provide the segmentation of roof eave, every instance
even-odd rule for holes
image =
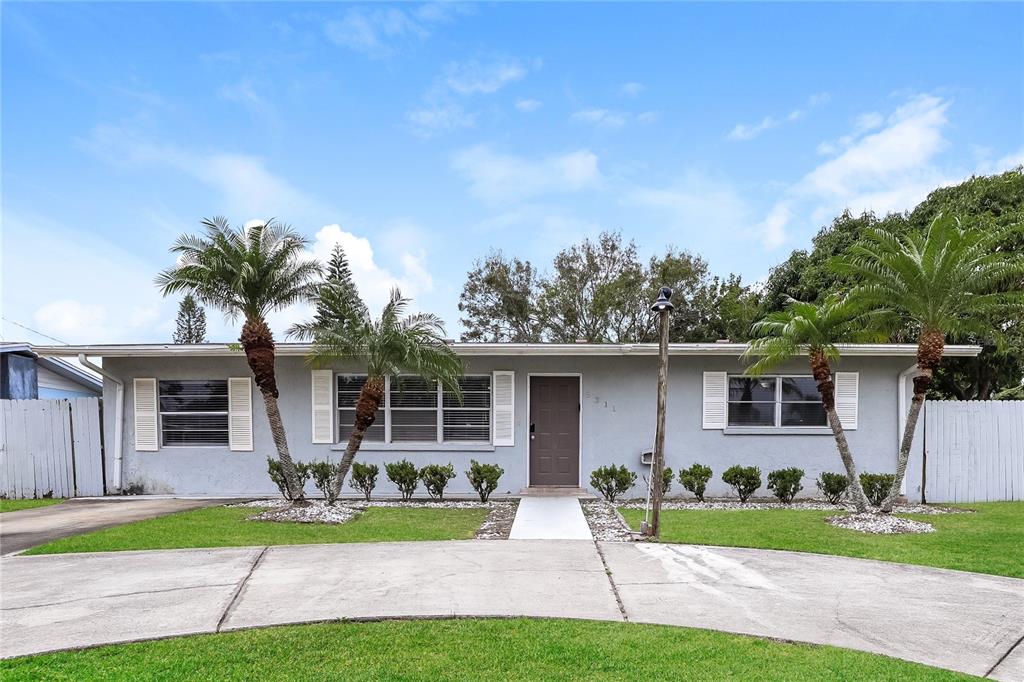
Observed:
[[[461,356],[598,356],[657,355],[657,344],[526,344],[504,343],[455,343],[451,346]],[[134,357],[233,356],[241,353],[236,344],[126,344],[122,345],[36,346],[33,350],[41,356],[58,357],[75,357],[81,354],[96,357]],[[680,343],[669,345],[669,354],[677,356],[739,356],[748,349],[746,343]],[[916,357],[917,348],[916,344],[840,344],[838,347],[842,356]],[[311,344],[282,343],[277,345],[277,354],[281,356],[304,356],[311,350]],[[943,354],[952,357],[972,357],[981,353],[981,347],[974,345],[948,345]]]

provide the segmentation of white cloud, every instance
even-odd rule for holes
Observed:
[[[426,264],[426,254],[421,250],[401,252],[396,256],[401,269],[397,274],[378,263],[370,240],[343,229],[338,223],[323,226],[316,234],[310,252],[312,256],[322,261],[327,261],[335,244],[340,244],[344,250],[352,271],[354,280],[364,301],[374,310],[379,310],[387,300],[390,288],[398,286],[404,295],[414,298],[433,289],[433,281]]]
[[[451,63],[445,67],[444,83],[450,91],[458,95],[492,94],[508,84],[523,79],[527,73],[527,69],[516,60],[499,59],[488,63],[482,63],[476,60],[462,63]]]
[[[341,19],[325,22],[324,31],[328,38],[337,45],[357,51],[372,57],[387,57],[395,52],[398,44],[411,39],[424,39],[430,34],[425,22],[396,7],[367,9],[363,8],[350,8]]]
[[[660,117],[660,113],[655,111],[648,111],[637,114],[600,108],[595,108],[576,111],[570,115],[570,122],[592,125],[597,128],[612,130],[619,129],[631,122],[647,125],[656,122]]]
[[[806,117],[807,109],[816,108],[825,104],[830,100],[830,95],[826,93],[817,93],[809,97],[806,102],[805,108],[797,108],[792,110],[781,119],[774,116],[766,116],[756,123],[752,124],[738,123],[726,135],[727,139],[738,141],[746,141],[754,139],[767,131],[789,123],[794,123]]]
[[[620,86],[619,93],[624,96],[629,97],[635,97],[642,93],[646,88],[644,84],[637,82],[626,82]]]
[[[428,137],[438,133],[464,128],[474,127],[477,114],[465,111],[463,107],[455,102],[447,104],[434,104],[408,112],[407,117],[415,132],[421,136]]]
[[[471,192],[483,200],[496,202],[517,199],[549,193],[561,193],[578,191],[597,185],[601,179],[597,155],[586,149],[535,159],[495,152],[486,145],[478,145],[459,152],[453,158],[452,167],[469,182]]]
[[[588,109],[575,112],[569,118],[575,122],[581,122],[593,125],[597,127],[611,129],[620,128],[626,124],[627,120],[627,115],[621,112],[612,111],[605,109]]]
[[[515,102],[516,109],[522,112],[529,113],[538,110],[542,105],[541,101],[534,99],[520,99]]]
[[[115,126],[96,126],[88,138],[79,141],[81,145],[98,157],[114,165],[161,167],[174,169],[192,177],[218,191],[222,196],[222,204],[217,210],[243,219],[264,218],[276,215],[298,215],[323,210],[318,202],[301,192],[284,179],[272,173],[267,167],[266,161],[259,156],[221,152],[201,152],[170,144],[157,142],[141,136],[128,129]]]
[[[776,248],[787,241],[789,224],[798,217],[819,225],[847,208],[854,212],[871,211],[880,214],[911,209],[933,189],[956,180],[964,174],[939,167],[937,157],[948,145],[943,133],[948,123],[947,114],[951,101],[930,95],[919,95],[910,98],[887,116],[872,111],[857,117],[850,132],[831,145],[830,152],[837,155],[814,168],[787,190],[758,227],[765,248]]]
[[[420,106],[408,112],[406,116],[416,134],[427,137],[461,128],[474,127],[478,113],[465,110],[462,101],[473,96],[493,94],[509,84],[523,79],[529,71],[519,60],[500,58],[487,62],[476,60],[449,63],[444,69],[443,73],[423,95]],[[531,111],[541,104],[533,100],[519,100],[525,104],[521,107],[517,104],[521,111]],[[534,67],[540,63],[535,60]]]

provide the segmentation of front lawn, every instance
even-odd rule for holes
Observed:
[[[7,682],[26,680],[158,680],[210,679],[223,680],[297,680],[320,679],[371,680],[646,680],[673,679],[781,681],[858,680],[948,681],[978,678],[885,657],[838,648],[786,643],[701,630],[649,625],[579,621],[514,619],[506,620],[395,621],[287,626],[111,646],[0,661],[0,676]]]
[[[837,514],[832,511],[766,510],[745,511],[703,510],[667,510],[662,512],[662,542],[777,549],[857,557],[1024,578],[1024,502],[997,502],[962,505],[977,512],[968,514],[900,515],[932,524],[937,529],[933,534],[873,535],[837,528],[825,522],[825,518]],[[643,517],[643,510],[620,509],[627,522],[637,530]]]
[[[0,498],[0,513],[17,511],[48,506],[60,503],[65,500],[61,498],[25,499],[4,499]]]
[[[247,517],[260,513],[261,508],[217,506],[163,516],[57,540],[28,550],[24,554],[43,554],[133,550],[362,542],[468,539],[472,538],[488,513],[488,509],[406,508],[370,508],[348,523],[342,524],[264,522],[247,521]]]

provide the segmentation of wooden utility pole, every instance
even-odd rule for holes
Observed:
[[[659,314],[659,365],[658,374],[656,431],[650,483],[651,489],[651,509],[650,520],[646,529],[648,536],[656,540],[660,538],[660,516],[663,494],[662,478],[664,469],[664,455],[668,366],[668,348],[670,317],[673,307],[669,300],[672,293],[668,287],[662,287],[658,300],[651,308]]]

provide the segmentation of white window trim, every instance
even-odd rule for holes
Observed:
[[[790,432],[809,432],[816,433],[828,428],[827,417],[824,425],[782,425],[781,421],[782,407],[782,378],[815,378],[810,374],[768,374],[753,376],[742,374],[727,374],[726,381],[726,430],[735,433],[747,432],[752,433],[767,430],[776,430]],[[729,420],[729,413],[734,402],[747,402],[729,400],[729,383],[732,378],[765,379],[775,379],[774,420],[773,425],[730,425]],[[820,398],[816,401],[785,401],[794,404],[821,404]],[[769,402],[767,401],[753,401],[757,402]]]
[[[489,439],[476,441],[447,441],[443,439],[444,424],[443,387],[440,382],[435,382],[437,391],[437,407],[423,407],[393,408],[402,411],[436,411],[436,440],[402,441],[394,441],[392,437],[393,418],[392,395],[392,381],[390,376],[385,378],[384,404],[378,409],[378,420],[383,412],[385,435],[383,441],[366,441],[360,449],[401,449],[446,448],[472,450],[493,448],[494,430],[493,377],[491,373],[464,374],[462,378],[475,377],[486,377],[491,385],[488,429]],[[339,372],[334,374],[334,418],[337,426],[334,445],[342,444],[339,438],[344,427],[340,424],[340,413],[344,408],[337,407],[338,378],[343,377],[363,377],[367,375],[357,372]],[[417,378],[416,375],[399,375],[403,377]]]

